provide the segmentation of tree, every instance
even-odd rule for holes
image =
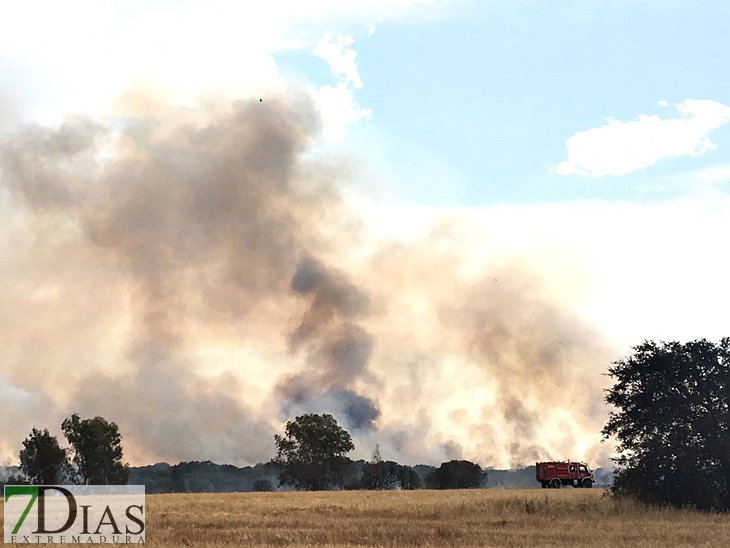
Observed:
[[[379,445],[376,445],[371,461],[363,465],[361,483],[362,489],[375,490],[394,489],[400,478],[400,470],[401,466],[397,463],[392,461],[383,461],[379,449]]]
[[[701,339],[685,343],[645,341],[634,348],[629,356],[612,364],[608,373],[616,382],[607,392],[606,402],[615,406],[603,431],[604,439],[614,437],[617,441],[617,466],[613,490],[615,495],[630,495],[646,502],[720,510],[730,510],[730,338],[724,338],[717,344]]]
[[[481,469],[480,465],[464,460],[453,460],[441,464],[438,468],[430,472],[425,478],[426,486],[430,489],[457,489],[480,488],[487,482],[487,473]]]
[[[123,453],[121,442],[121,436],[116,423],[107,421],[101,417],[81,420],[77,413],[63,421],[62,428],[65,436],[72,448],[72,457],[70,461],[70,475],[75,483],[91,485],[126,485],[128,481],[130,472],[128,464],[122,463]]]
[[[402,465],[399,471],[399,479],[402,490],[411,490],[420,489],[422,485],[422,482],[420,477],[412,466]]]
[[[61,483],[62,475],[67,465],[67,455],[65,450],[60,447],[56,438],[46,429],[42,432],[34,427],[29,436],[23,442],[23,448],[20,452],[20,467],[24,476],[31,485],[56,485]]]
[[[335,485],[342,485],[344,470],[350,461],[346,456],[354,447],[350,434],[339,425],[332,415],[306,414],[286,423],[285,436],[275,435],[275,441],[278,451],[272,462],[283,467],[279,480],[280,485],[293,485],[296,489],[313,490],[326,490]]]

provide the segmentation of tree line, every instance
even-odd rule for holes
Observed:
[[[442,464],[427,475],[424,482],[412,467],[383,459],[377,445],[370,461],[364,464],[359,474],[350,473],[354,463],[346,455],[355,448],[350,434],[338,424],[331,414],[304,414],[287,423],[283,435],[274,435],[278,453],[271,462],[281,467],[282,471],[279,477],[279,486],[290,486],[296,489],[317,491],[335,488],[380,490],[400,488],[406,490],[425,487],[431,489],[455,489],[478,488],[486,485],[487,473],[478,464],[463,460],[453,460]]]
[[[129,483],[135,485],[145,485],[147,494],[166,493],[194,493],[270,491],[280,491],[294,489],[291,485],[279,486],[279,478],[282,472],[282,467],[269,461],[251,466],[238,467],[233,465],[218,464],[208,461],[203,462],[191,461],[171,465],[163,462],[144,466],[130,467]],[[366,489],[370,490],[385,489],[402,489],[409,490],[427,487],[425,479],[437,467],[421,464],[410,467],[389,461],[379,469],[371,466],[374,458],[352,460],[345,469],[342,490]],[[534,487],[535,469],[533,465],[525,469],[515,470],[489,470],[489,482],[494,478],[497,483],[525,487]]]
[[[377,445],[369,462],[353,461],[345,455],[355,448],[350,434],[340,426],[332,415],[307,414],[287,423],[284,435],[274,437],[279,452],[269,463],[261,466],[263,475],[248,486],[255,491],[275,490],[269,475],[275,474],[279,486],[303,490],[354,489],[384,490],[389,489],[409,490],[422,488],[443,489],[484,487],[488,475],[477,464],[466,461],[450,461],[431,471],[422,479],[413,467],[382,459]],[[123,460],[121,437],[117,424],[100,417],[82,419],[75,413],[60,425],[69,447],[61,448],[57,438],[51,435],[48,429],[40,430],[35,427],[24,441],[19,456],[21,474],[7,478],[6,484],[54,485],[59,484],[120,485],[129,483],[130,467]],[[239,471],[235,466],[221,467],[212,463],[182,463],[152,472],[152,477],[164,492],[213,491],[215,476],[223,473],[230,482],[231,472]],[[240,490],[246,482],[242,478],[236,484]],[[207,485],[198,485],[199,478],[205,478]]]

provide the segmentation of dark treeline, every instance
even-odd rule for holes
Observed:
[[[239,492],[281,490],[291,490],[288,486],[278,486],[278,479],[282,470],[280,466],[270,463],[264,463],[246,467],[216,464],[209,462],[185,462],[175,465],[160,463],[148,466],[130,468],[129,484],[146,485],[146,493],[203,492]],[[508,470],[496,469],[485,469],[487,479],[482,486],[486,488],[539,488],[540,484],[535,481],[535,466]],[[360,459],[351,462],[343,489],[399,489],[403,488],[399,481],[375,484],[371,483],[365,478],[368,461]],[[430,473],[436,470],[435,466],[420,464],[409,468],[417,475],[421,488],[426,488],[426,479]],[[612,485],[613,475],[610,469],[599,468],[595,472],[598,486]],[[415,482],[404,489],[415,489]],[[393,465],[392,461],[385,461]]]
[[[237,467],[232,465],[216,464],[209,461],[203,462],[184,462],[174,465],[159,463],[151,466],[131,467],[129,483],[135,485],[146,485],[146,493],[173,493],[269,491],[275,489],[281,469],[275,464],[267,463],[246,467]]]
[[[129,485],[145,485],[147,494],[166,493],[230,493],[237,492],[290,490],[292,487],[278,487],[281,468],[271,463],[240,467],[227,464],[218,464],[207,462],[182,462],[178,464],[170,464],[163,462],[147,466],[130,466]],[[512,470],[487,469],[487,481],[483,484],[484,488],[530,489],[539,488],[540,484],[535,481],[535,466],[529,466]],[[351,481],[344,486],[345,489],[362,489],[365,487],[358,480],[367,461],[363,460],[352,461]],[[412,467],[421,482],[421,489],[426,487],[426,476],[437,468],[426,464],[420,464]],[[596,472],[596,486],[611,485],[613,475],[610,469],[600,468]],[[0,467],[0,489],[4,483],[3,479],[19,473],[20,467]],[[397,483],[386,488],[393,489],[401,489]]]
[[[291,490],[289,486],[277,486],[282,469],[279,465],[264,463],[246,467],[216,464],[209,462],[186,462],[175,465],[164,463],[140,467],[131,467],[129,484],[146,485],[146,493],[201,492],[239,492],[281,490]],[[535,466],[508,470],[486,469],[487,478],[482,486],[486,488],[539,488],[540,484],[535,481]],[[402,476],[391,474],[391,478],[395,476],[395,481],[367,480],[367,461],[361,459],[352,461],[345,479],[344,489],[399,489],[403,488],[399,481]],[[430,465],[420,464],[409,468],[417,475],[418,480],[404,489],[415,489],[416,482],[420,482],[420,487],[425,489],[427,476],[438,468]],[[611,470],[598,468],[595,472],[598,486],[611,485],[613,476]],[[391,466],[396,463],[385,461]]]
[[[245,467],[214,463],[209,461],[203,462],[192,461],[175,464],[161,463],[130,468],[129,485],[146,485],[146,493],[151,494],[169,493],[238,492],[281,490],[288,490],[292,487],[278,487],[278,480],[282,468],[272,463],[263,463]],[[509,470],[495,469],[487,469],[487,480],[483,487],[490,488],[539,488],[540,484],[535,481],[535,466]],[[357,482],[367,461],[361,459],[352,461],[350,478],[354,480],[345,485],[345,489],[363,489],[363,484]],[[0,490],[5,483],[11,483],[8,478],[21,475],[20,467],[0,467]],[[422,488],[426,486],[425,477],[437,468],[430,465],[420,464],[412,467],[420,479]],[[597,486],[612,484],[612,473],[610,469],[597,469],[596,472]],[[397,485],[389,488],[401,488]]]
[[[354,448],[349,433],[340,427],[331,415],[302,415],[288,423],[285,435],[274,438],[280,451],[270,462],[242,468],[231,465],[206,462],[158,463],[150,466],[130,467],[122,462],[121,435],[116,424],[99,417],[83,420],[76,414],[62,422],[61,429],[70,447],[63,449],[47,429],[42,431],[34,428],[25,440],[19,456],[21,466],[0,468],[0,484],[84,484],[105,485],[120,484],[145,485],[147,493],[243,492],[250,491],[347,489],[356,490],[468,489],[494,486],[509,487],[535,487],[534,467],[511,471],[483,470],[478,464],[463,460],[452,460],[437,467],[421,464],[413,467],[382,458],[379,446],[375,447],[370,461],[349,459],[345,454]],[[489,485],[489,474],[493,474],[497,482]]]
[[[241,468],[232,465],[193,461],[176,464],[158,463],[150,466],[130,467],[122,462],[121,435],[116,424],[99,417],[83,420],[76,414],[62,422],[61,428],[69,444],[68,449],[61,448],[57,439],[46,430],[33,429],[23,442],[19,467],[0,468],[0,484],[75,484],[112,485],[117,484],[146,485],[146,493],[237,492],[287,490],[362,490],[469,489],[491,487],[536,487],[534,466],[512,471],[483,470],[478,464],[464,460],[451,460],[436,467],[422,464],[413,467],[382,458],[379,446],[375,447],[370,460],[352,460],[346,455],[355,448],[349,433],[340,426],[332,415],[307,414],[287,423],[284,435],[276,435],[277,455],[269,462]],[[489,484],[490,473],[495,479]]]

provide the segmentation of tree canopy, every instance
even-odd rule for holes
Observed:
[[[23,442],[23,447],[19,455],[21,472],[28,483],[35,485],[56,485],[62,483],[62,477],[67,464],[67,458],[66,451],[60,447],[56,438],[50,434],[47,428],[43,431],[33,428],[29,436]]]
[[[340,426],[331,414],[306,414],[286,423],[284,436],[275,435],[277,454],[273,462],[284,467],[279,479],[281,485],[291,485],[298,489],[309,490],[325,490],[342,483],[342,475],[349,461],[346,455],[355,448],[350,434]]]
[[[363,489],[372,490],[389,490],[399,487],[404,490],[418,489],[421,485],[421,479],[412,467],[399,464],[393,461],[387,461],[383,460],[380,454],[379,445],[376,445],[371,461],[363,464],[359,487]]]
[[[464,460],[453,460],[448,462],[443,463],[437,468],[429,473],[425,479],[426,487],[430,489],[458,489],[479,488],[486,484],[487,478],[487,472],[482,470],[478,464]]]
[[[97,417],[90,419],[80,419],[78,414],[74,414],[69,418],[65,419],[62,424],[62,430],[71,447],[70,474],[75,483],[91,485],[127,485],[129,476],[129,465],[122,463],[123,453],[119,429],[116,423],[107,421],[101,417]]]
[[[730,338],[724,338],[717,344],[701,339],[685,343],[645,341],[634,348],[629,356],[612,364],[608,373],[616,382],[607,392],[606,401],[615,407],[602,433],[606,439],[613,437],[617,440],[617,473],[614,480],[614,493],[632,495],[643,501],[718,510],[730,510]]]

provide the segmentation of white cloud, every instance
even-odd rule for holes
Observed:
[[[357,53],[350,47],[354,41],[352,37],[348,36],[338,35],[333,42],[333,37],[330,33],[326,33],[319,41],[314,49],[314,54],[326,61],[329,65],[332,72],[337,78],[346,83],[351,84],[356,88],[362,88],[363,84],[355,60]]]
[[[430,0],[269,0],[265,2],[237,2],[233,0],[213,0],[203,3],[186,0],[111,0],[104,2],[84,0],[64,4],[48,0],[31,0],[4,4],[0,25],[0,84],[13,86],[10,92],[23,98],[22,110],[36,120],[52,122],[68,111],[83,111],[98,115],[108,112],[115,99],[125,88],[142,82],[164,92],[167,98],[187,105],[193,99],[212,95],[238,98],[280,90],[285,85],[272,55],[280,51],[312,49],[325,31],[366,34],[368,27],[380,21],[395,22],[423,14],[430,16],[457,0],[445,0],[437,6]],[[13,70],[19,66],[28,74],[19,75]]]
[[[370,119],[372,114],[371,110],[363,108],[354,100],[352,92],[346,83],[340,83],[336,86],[324,85],[314,94],[323,122],[323,135],[327,140],[340,141],[345,137],[346,126],[365,119]]]
[[[562,175],[575,174],[594,178],[609,175],[624,175],[650,166],[663,159],[684,156],[700,156],[716,148],[707,135],[730,120],[730,107],[715,101],[687,99],[675,106],[681,116],[662,120],[658,115],[640,114],[637,120],[625,122],[609,118],[607,125],[574,134],[567,142],[568,159],[558,164],[556,172]]]
[[[363,85],[355,60],[357,53],[350,47],[354,41],[352,37],[340,35],[334,37],[328,32],[319,41],[313,50],[316,55],[327,62],[333,75],[337,77],[339,81],[336,86],[324,85],[315,93],[315,98],[322,117],[324,126],[323,133],[324,137],[330,140],[338,141],[344,138],[346,126],[364,119],[370,119],[372,114],[370,110],[363,108],[354,100],[352,88],[361,89]]]

